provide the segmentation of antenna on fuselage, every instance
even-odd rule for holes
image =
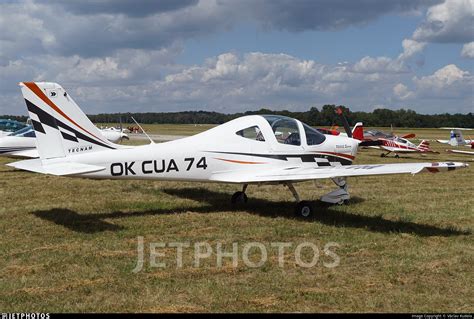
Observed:
[[[155,143],[146,132],[141,126],[134,118],[133,116],[131,117],[132,119],[137,125],[150,141],[151,144],[155,144]]]

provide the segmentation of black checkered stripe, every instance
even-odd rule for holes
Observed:
[[[39,122],[34,119],[31,119],[35,131],[41,133],[46,134],[43,125],[46,125],[52,128],[56,129],[60,131],[63,138],[70,141],[74,142],[78,142],[79,139],[101,146],[111,149],[116,149],[113,146],[105,144],[82,133],[73,128],[57,119],[34,104],[26,99],[25,100],[28,111],[38,116]]]

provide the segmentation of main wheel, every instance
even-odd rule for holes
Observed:
[[[240,191],[234,193],[231,198],[231,203],[234,204],[239,204],[246,203],[248,202],[248,198],[246,194],[244,192]]]
[[[295,215],[299,217],[306,218],[308,218],[312,216],[313,214],[313,210],[311,204],[307,201],[300,201],[295,208]]]
[[[395,158],[399,158],[400,156],[397,154],[396,153]]]
[[[383,153],[379,156],[382,157],[386,157],[386,154]]]

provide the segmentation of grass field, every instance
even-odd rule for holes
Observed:
[[[0,158],[0,309],[4,312],[174,312],[207,311],[306,312],[366,312],[473,312],[474,216],[474,167],[447,173],[354,178],[349,179],[352,198],[348,206],[327,206],[318,201],[319,196],[335,188],[331,181],[320,182],[318,188],[311,182],[295,185],[302,198],[313,201],[318,216],[308,221],[293,218],[293,197],[283,186],[250,186],[248,190],[249,202],[242,208],[231,207],[230,196],[240,188],[235,185],[142,181],[97,181],[47,176],[14,170],[4,165],[13,159]],[[269,260],[262,268],[250,268],[241,263],[234,269],[229,258],[221,268],[211,256],[202,267],[193,267],[193,250],[183,250],[183,268],[175,267],[174,249],[164,247],[166,268],[150,267],[147,263],[141,272],[133,273],[137,258],[137,236],[143,236],[146,242],[209,242],[213,247],[220,242],[230,251],[232,243],[312,242],[322,249],[326,243],[335,242],[340,246],[334,250],[340,258],[339,267],[327,268],[321,264],[329,259],[322,253],[321,261],[311,268],[297,266],[290,252],[285,257],[286,267],[279,267],[275,252],[269,250]],[[360,150],[356,163],[375,163],[452,160],[470,162],[472,157],[444,153],[445,146],[432,141],[432,146],[442,154],[425,156],[413,155],[400,158],[380,158],[380,150]],[[210,126],[182,126],[159,125],[146,127],[151,133],[185,135],[199,131]],[[430,129],[397,129],[397,133],[414,132],[420,138],[447,138],[449,131]],[[258,260],[255,250],[250,257]]]

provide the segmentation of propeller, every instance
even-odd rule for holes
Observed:
[[[336,109],[336,113],[340,116],[344,126],[344,128],[348,137],[352,138],[352,132],[350,128],[349,124],[346,118],[343,114],[342,108],[341,107],[337,107]]]

